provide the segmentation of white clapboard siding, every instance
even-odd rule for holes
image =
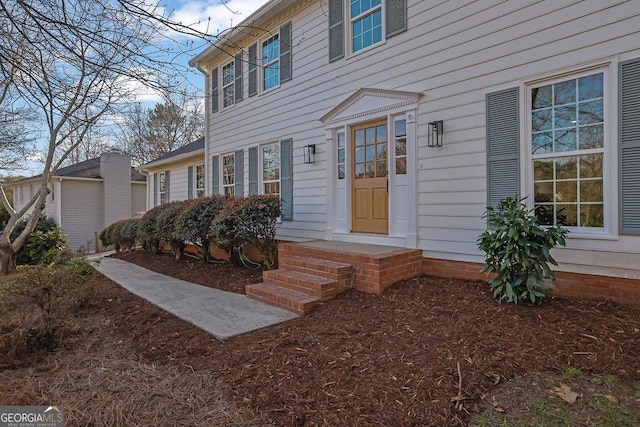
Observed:
[[[74,180],[66,179],[62,181],[61,207],[62,219],[60,225],[66,233],[69,245],[72,250],[95,251],[95,233],[100,233],[105,227],[105,204],[104,186],[102,180]]]

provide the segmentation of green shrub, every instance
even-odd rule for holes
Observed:
[[[486,254],[483,272],[494,273],[495,277],[489,280],[493,295],[499,302],[506,301],[512,303],[528,301],[533,304],[541,304],[551,291],[549,281],[554,275],[548,264],[558,265],[549,250],[559,245],[564,246],[568,231],[562,226],[543,228],[527,208],[522,199],[510,197],[500,202],[497,207],[489,207],[483,216],[487,221],[488,229],[482,233],[477,242],[479,249]]]
[[[66,236],[61,228],[58,228],[54,220],[41,214],[39,218],[33,233],[29,237],[26,244],[16,255],[16,265],[34,265],[40,263],[49,249],[62,248],[67,245]],[[26,222],[21,220],[16,225],[11,234],[12,241],[26,228]]]
[[[225,203],[223,207],[210,223],[209,234],[213,242],[221,249],[225,250],[229,255],[231,262],[238,265],[240,262],[236,249],[240,247],[242,243],[239,230],[240,223],[239,214],[242,208],[243,198],[229,198]]]
[[[214,196],[196,199],[195,203],[188,205],[178,217],[176,221],[176,234],[184,241],[189,241],[201,248],[202,252],[202,258],[207,262],[210,257],[209,248],[211,243],[210,226],[212,221],[224,207],[227,197],[220,195],[214,195]]]
[[[138,227],[140,222],[140,218],[133,218],[125,220],[121,228],[119,237],[120,241],[120,245],[126,250],[131,250],[135,245],[137,239]]]
[[[107,247],[113,244],[112,233],[113,228],[115,223],[111,224],[103,229],[100,234],[99,237],[103,247]]]
[[[185,210],[194,205],[198,201],[191,199],[193,200],[188,200],[176,201],[163,205],[163,209],[157,214],[156,223],[157,237],[164,242],[169,243],[176,258],[176,259],[180,259],[184,253],[185,241],[179,234],[176,229],[177,219]]]
[[[159,253],[160,249],[159,242],[160,244],[159,234],[157,226],[157,217],[166,205],[159,205],[147,211],[142,217],[138,225],[137,236],[138,239],[141,243],[144,250],[155,254]]]

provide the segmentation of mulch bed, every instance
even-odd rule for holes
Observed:
[[[596,375],[613,375],[621,382],[637,384],[640,379],[640,310],[611,303],[556,298],[538,307],[498,305],[491,299],[485,283],[422,277],[398,283],[379,296],[350,291],[322,305],[307,316],[222,342],[134,297],[121,295],[109,314],[113,323],[113,332],[145,362],[188,366],[197,371],[213,372],[217,378],[230,387],[235,398],[277,425],[464,425],[478,412],[483,400],[497,385],[515,377],[548,371],[559,371],[568,365]],[[260,272],[191,260],[176,261],[169,255],[152,256],[141,253],[117,255],[122,259],[193,282],[241,293],[245,285],[259,281]]]

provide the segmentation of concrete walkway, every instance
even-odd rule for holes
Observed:
[[[242,334],[286,321],[298,317],[294,313],[253,300],[243,295],[219,290],[175,279],[143,268],[131,263],[113,258],[99,257],[90,257],[98,271],[131,292],[184,320],[210,333],[220,340],[224,340]]]

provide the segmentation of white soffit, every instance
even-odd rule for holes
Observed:
[[[366,88],[362,87],[319,119],[326,125],[351,121],[360,118],[376,114],[409,106],[416,106],[421,95],[420,93],[412,92],[389,90]]]

